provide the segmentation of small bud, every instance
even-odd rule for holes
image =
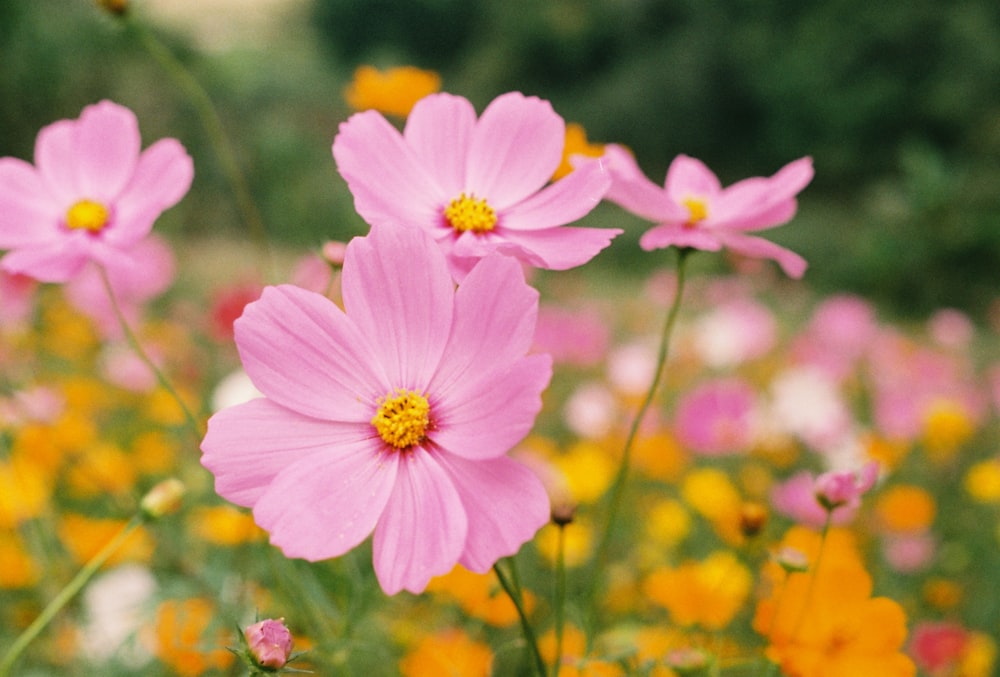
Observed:
[[[347,245],[339,241],[327,241],[322,245],[321,254],[324,260],[333,267],[342,267],[345,259]]]
[[[178,478],[168,478],[155,485],[141,500],[140,509],[144,517],[148,519],[157,519],[163,516],[177,511],[180,507],[182,498],[185,492],[185,486]]]
[[[276,670],[284,667],[289,660],[293,645],[293,637],[284,622],[284,618],[263,620],[248,627],[243,631],[250,659],[258,667]]]
[[[667,666],[683,677],[706,674],[713,661],[712,655],[702,649],[694,648],[682,648],[672,650],[665,656],[664,660]]]
[[[783,547],[772,555],[774,559],[787,573],[803,573],[809,570],[809,560],[805,553],[795,548],[789,547]]]
[[[576,510],[576,505],[566,500],[565,502],[553,503],[551,509],[551,521],[558,526],[563,527],[573,522]]]
[[[744,537],[748,538],[752,538],[758,535],[767,523],[768,517],[767,509],[763,505],[753,502],[749,502],[742,505],[740,511],[740,530]]]
[[[117,16],[123,16],[127,11],[129,7],[129,0],[96,0],[96,4],[101,8]]]

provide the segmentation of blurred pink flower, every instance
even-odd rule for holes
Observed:
[[[874,309],[869,302],[859,297],[845,294],[832,295],[817,305],[805,330],[795,339],[791,350],[795,361],[808,364],[820,369],[838,382],[847,378],[857,367],[879,330]]]
[[[208,315],[209,324],[208,328],[210,336],[220,341],[227,342],[232,341],[234,323],[242,314],[246,306],[260,297],[263,286],[255,280],[247,279],[242,281],[232,283],[215,291],[211,300],[211,304]]]
[[[338,169],[352,191],[357,211],[373,227],[401,224],[425,229],[445,252],[454,278],[461,281],[478,259],[495,250],[540,268],[562,270],[585,264],[622,231],[618,229],[562,227],[587,215],[602,199],[611,181],[600,162],[588,162],[557,182],[546,185],[561,160],[565,140],[564,121],[547,102],[512,91],[495,99],[478,119],[469,100],[449,94],[433,94],[419,101],[410,113],[402,136],[378,111],[356,113],[341,125],[332,147]]]
[[[675,431],[680,442],[693,452],[713,456],[747,451],[753,440],[753,419],[756,407],[756,394],[753,388],[743,380],[735,378],[723,378],[706,382],[681,396],[675,416]]]
[[[814,492],[818,501],[825,509],[832,510],[844,506],[859,505],[862,496],[873,487],[878,476],[879,467],[877,462],[870,461],[856,471],[852,470],[830,471],[823,473],[816,478],[814,484]]]
[[[217,492],[234,503],[253,508],[254,517],[286,555],[314,561],[339,556],[363,542],[374,530],[373,559],[378,580],[385,593],[421,592],[431,578],[448,572],[457,562],[474,572],[485,573],[498,558],[515,553],[549,519],[549,504],[542,482],[529,470],[505,454],[530,431],[552,372],[548,355],[525,355],[532,343],[539,294],[525,283],[519,263],[499,255],[484,257],[456,291],[443,252],[420,230],[385,226],[349,243],[342,276],[344,311],[322,296],[291,285],[267,288],[236,323],[236,341],[245,370],[264,396],[216,413],[209,421],[202,462],[215,475]]]
[[[816,497],[814,475],[808,471],[801,471],[772,488],[770,498],[772,506],[776,512],[800,524],[820,528],[826,522],[827,512],[820,504]],[[831,518],[831,524],[840,525],[849,523],[853,520],[858,506],[857,504],[847,504],[834,509]]]
[[[154,222],[163,211],[177,203],[187,191],[193,178],[193,163],[176,139],[162,139],[140,153],[141,141],[136,116],[128,109],[107,100],[84,108],[78,120],[60,120],[41,129],[35,145],[35,166],[16,158],[0,158],[0,248],[9,250],[0,263],[5,271],[22,273],[46,282],[65,282],[79,273],[88,260],[107,266],[134,259],[134,246],[149,234]]]
[[[697,319],[692,328],[694,348],[705,363],[712,368],[732,367],[763,356],[774,347],[777,334],[777,323],[772,312],[766,306],[750,299],[736,299],[722,303]]]
[[[163,239],[153,234],[134,246],[127,257],[105,264],[105,269],[113,292],[124,317],[131,325],[139,321],[143,304],[165,292],[175,279],[175,261],[171,249]],[[103,283],[100,272],[95,263],[91,263],[65,285],[65,293],[71,304],[83,314],[91,318],[100,332],[107,338],[121,338],[122,331]]]
[[[917,533],[917,534],[886,537],[882,545],[883,555],[887,563],[896,571],[902,573],[913,573],[926,569],[933,560],[936,550],[936,544],[932,535],[928,533]]]
[[[812,159],[804,157],[787,165],[770,178],[754,177],[723,188],[717,177],[700,161],[685,155],[678,155],[668,169],[664,187],[659,187],[644,175],[630,152],[621,146],[608,145],[603,158],[611,172],[613,180],[606,199],[643,218],[657,223],[640,238],[640,244],[646,251],[673,246],[715,251],[725,248],[748,257],[774,259],[790,277],[801,278],[808,264],[802,257],[769,241],[745,234],[785,224],[794,216],[797,208],[796,196],[813,178]]]
[[[595,309],[571,311],[564,308],[549,306],[542,306],[539,311],[538,321],[534,341],[535,348],[538,352],[549,353],[555,362],[569,364],[580,367],[594,366],[602,360],[608,348],[610,339],[608,326]]]
[[[0,270],[0,326],[5,328],[25,322],[30,316],[34,307],[34,299],[37,283],[34,279],[28,276],[19,274],[13,274]]]
[[[969,631],[957,623],[946,621],[920,621],[914,626],[909,643],[909,652],[920,669],[932,675],[956,666],[964,653],[969,637]]]
[[[944,308],[935,312],[928,321],[928,330],[931,337],[937,344],[943,347],[958,350],[966,348],[975,335],[975,327],[968,315],[956,309],[950,308]]]

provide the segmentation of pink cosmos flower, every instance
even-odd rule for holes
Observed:
[[[337,166],[354,196],[356,210],[371,226],[404,225],[426,229],[446,254],[455,279],[462,280],[477,260],[494,251],[515,257],[535,267],[562,271],[585,263],[608,245],[621,229],[563,227],[585,216],[599,203],[611,182],[599,161],[590,162],[553,184],[546,184],[560,162],[565,141],[564,122],[547,101],[513,92],[495,98],[478,119],[469,100],[449,94],[433,94],[419,101],[410,113],[402,135],[377,111],[358,112],[341,125],[332,147]]]
[[[756,408],[756,394],[753,388],[743,380],[735,378],[726,378],[706,382],[684,395],[678,404],[675,420],[676,432],[681,443],[694,452],[712,456],[722,455],[747,451],[753,439],[753,419]]]
[[[776,512],[800,524],[815,527],[822,527],[827,520],[828,512],[820,504],[815,495],[815,477],[808,471],[801,471],[773,487],[770,494],[770,502]],[[850,523],[854,518],[859,504],[846,504],[834,509],[830,515],[831,525],[842,525]]]
[[[338,556],[360,544],[374,531],[372,560],[384,592],[422,591],[432,577],[448,573],[457,562],[474,572],[485,573],[498,558],[513,554],[549,519],[549,503],[542,483],[530,470],[505,455],[528,433],[541,406],[541,394],[551,378],[551,359],[546,355],[525,355],[532,342],[539,294],[525,283],[519,263],[499,254],[482,258],[455,292],[444,255],[427,234],[416,229],[384,227],[349,243],[342,275],[344,311],[319,294],[289,285],[265,288],[260,300],[249,304],[235,326],[235,338],[245,370],[264,396],[218,412],[209,421],[202,462],[215,475],[217,492],[234,503],[253,508],[254,517],[286,555],[315,561]]]
[[[865,464],[860,470],[830,471],[819,475],[814,482],[814,492],[817,499],[822,506],[828,510],[832,510],[847,505],[857,505],[864,494],[873,487],[878,476],[879,465],[874,460]]]
[[[58,121],[41,129],[36,141],[34,166],[13,157],[0,158],[0,249],[10,250],[0,262],[5,271],[22,273],[44,282],[64,282],[75,276],[89,259],[106,265],[132,257],[133,247],[148,234],[161,213],[178,202],[188,190],[193,177],[193,163],[176,139],[162,139],[140,153],[141,142],[137,119],[130,110],[107,100],[84,108],[79,119]]]
[[[767,240],[745,234],[785,224],[794,216],[797,208],[796,196],[814,176],[811,158],[805,157],[788,164],[771,178],[753,177],[723,188],[717,177],[701,161],[680,154],[668,169],[664,187],[657,186],[644,175],[630,152],[620,145],[606,146],[604,158],[611,172],[613,180],[606,199],[641,217],[657,224],[641,237],[640,246],[647,251],[672,246],[715,251],[725,248],[748,257],[774,259],[790,277],[801,278],[808,264],[802,257]]]

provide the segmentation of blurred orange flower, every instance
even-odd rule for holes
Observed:
[[[487,677],[491,674],[492,660],[492,652],[486,644],[473,640],[460,630],[452,629],[424,637],[413,650],[402,659],[399,665],[400,673],[405,677]]]
[[[470,616],[481,620],[491,625],[501,627],[509,626],[517,622],[518,618],[516,607],[501,587],[494,572],[479,574],[470,571],[458,564],[449,574],[432,579],[427,589],[455,602]],[[531,591],[523,590],[523,599],[526,612],[530,614],[534,608],[536,601]]]
[[[559,180],[573,171],[573,166],[569,160],[573,155],[582,155],[588,157],[601,157],[604,153],[604,145],[589,143],[587,137],[586,132],[583,126],[577,123],[567,123],[565,134],[566,139],[561,163],[553,175],[552,180]]]
[[[91,518],[78,514],[65,514],[61,519],[57,530],[62,543],[77,563],[82,564],[88,561],[95,555],[128,524],[125,520]],[[153,539],[145,528],[139,526],[106,561],[105,568],[126,561],[136,561],[145,562],[150,559],[155,548]]]
[[[209,601],[199,598],[182,600],[166,600],[157,610],[154,631],[155,635],[154,652],[163,663],[169,666],[181,677],[196,677],[209,671],[227,669],[233,662],[236,656],[225,648],[229,634],[221,627],[214,633],[207,635],[213,620],[215,609]]]
[[[749,594],[752,583],[752,576],[745,566],[729,551],[717,551],[701,561],[688,561],[675,568],[663,567],[656,569],[646,578],[643,589],[649,599],[668,610],[674,623],[681,626],[699,625],[710,630],[718,630],[724,628],[742,608]]]
[[[256,525],[251,514],[228,505],[202,506],[192,510],[188,518],[188,523],[192,532],[206,542],[224,546],[233,546],[254,541],[262,538],[265,532]]]
[[[371,66],[364,65],[357,68],[352,81],[344,91],[344,96],[349,106],[358,111],[373,109],[382,113],[403,117],[407,116],[416,102],[427,95],[439,91],[441,84],[441,78],[437,73],[410,66],[391,68],[383,72]]]
[[[876,500],[875,511],[882,526],[889,531],[896,533],[915,533],[924,531],[932,525],[936,511],[935,499],[923,488],[913,485],[896,485],[883,490]]]

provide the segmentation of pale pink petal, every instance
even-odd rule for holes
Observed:
[[[61,120],[42,128],[37,136],[35,148],[35,164],[49,191],[68,207],[84,197],[78,184],[76,173],[75,157],[77,152],[75,142],[76,131],[78,124],[78,120]]]
[[[590,162],[572,172],[564,178],[546,187],[523,201],[512,206],[501,214],[499,225],[504,229],[523,230],[536,230],[560,226],[578,220],[590,212],[600,203],[610,184],[611,178],[598,162]]]
[[[234,323],[235,338],[244,367],[256,387],[275,402],[305,415],[332,421],[369,422],[374,414],[376,399],[385,395],[391,385],[381,371],[369,341],[333,302],[319,294],[290,285],[265,288],[260,299],[247,305],[242,316]]]
[[[673,161],[668,169],[665,184],[665,189],[669,197],[677,203],[681,203],[688,198],[711,198],[721,191],[721,185],[715,174],[701,161],[685,155],[678,155]]]
[[[801,256],[768,240],[739,233],[720,230],[715,230],[714,234],[724,246],[739,254],[753,258],[764,258],[776,261],[788,276],[798,280],[803,276],[808,264]]]
[[[115,205],[112,226],[101,234],[109,241],[119,246],[129,246],[149,233],[155,221],[163,211],[175,205],[187,192],[193,179],[193,162],[181,144],[174,139],[162,139],[145,150],[140,157],[134,173]]]
[[[565,142],[565,124],[548,102],[516,92],[510,92],[494,99],[484,111],[474,130],[468,156],[467,175],[467,188],[488,201],[495,210],[502,211],[540,189],[550,178],[560,163]]]
[[[3,258],[0,267],[9,273],[23,274],[42,282],[61,283],[69,280],[80,272],[88,260],[87,252],[74,245],[73,239],[68,238],[39,246],[34,246],[10,251]]]
[[[400,477],[402,454],[378,452],[370,441],[352,444],[339,444],[296,461],[279,472],[254,505],[253,511],[256,522],[270,533],[271,544],[280,548],[286,556],[316,561],[339,556],[357,546],[371,534],[385,511]]]
[[[701,228],[688,228],[681,224],[662,224],[653,227],[640,237],[640,247],[647,251],[675,246],[680,247],[686,247],[706,251],[718,251],[723,247],[713,233]]]
[[[460,497],[452,481],[431,452],[417,449],[413,453],[397,454],[399,468],[393,492],[377,524],[373,541],[373,561],[376,574],[384,593],[391,595],[404,589],[414,593],[422,592],[431,578],[445,574],[453,568],[462,552],[467,538],[468,519]]]
[[[624,147],[612,144],[607,146],[602,160],[593,160],[589,162],[603,161],[612,177],[612,183],[605,198],[642,218],[656,222],[671,222],[684,223],[689,217],[688,210],[671,199],[664,188],[650,181],[643,173],[632,154]]]
[[[365,342],[378,357],[392,387],[424,391],[438,365],[447,342],[452,320],[454,287],[446,262],[439,248],[426,233],[418,229],[386,226],[374,229],[367,237],[353,239],[347,249],[342,280],[344,307]]]
[[[75,164],[77,173],[77,185],[83,197],[99,201],[106,204],[116,198],[131,176],[138,160],[141,143],[138,122],[133,112],[129,109],[109,101],[104,101],[84,108],[77,123],[74,155],[71,160]]]
[[[523,231],[508,231],[505,236],[509,243],[526,251],[529,256],[517,256],[528,262],[540,267],[551,270],[566,270],[586,263],[608,246],[615,237],[623,232],[621,229],[573,227],[565,226],[541,230]]]
[[[551,379],[552,367],[551,357],[547,355],[530,355],[511,365],[501,365],[497,369],[488,364],[482,364],[482,373],[469,376],[469,380],[455,383],[445,397],[431,401],[436,429],[431,434],[432,441],[445,450],[461,457],[472,459],[495,458],[504,454],[528,434],[542,405],[541,395]]]
[[[332,147],[338,170],[347,183],[354,197],[356,211],[371,225],[419,225],[425,228],[440,227],[442,206],[455,197],[446,193],[444,187],[424,168],[415,152],[407,146],[399,132],[377,111],[366,111],[353,115],[341,125]]]
[[[476,123],[476,113],[471,103],[462,97],[442,93],[428,96],[417,102],[407,118],[404,134],[406,142],[429,173],[436,179],[445,193],[456,199],[465,188],[466,159],[472,133]]]
[[[335,423],[312,418],[294,412],[265,398],[258,398],[219,411],[209,419],[207,432],[201,444],[202,453],[201,464],[215,475],[215,486],[217,493],[233,503],[248,507],[254,506],[277,475],[292,464],[320,453],[336,456],[342,447],[349,449],[362,446],[370,451],[378,446],[368,438],[372,435],[370,428],[364,425]]]
[[[428,389],[438,397],[448,398],[452,388],[482,373],[486,364],[489,368],[514,363],[525,355],[532,344],[538,308],[538,292],[526,284],[521,266],[516,260],[495,253],[482,259],[460,285],[455,295],[452,329],[442,361]]]
[[[472,461],[442,453],[438,459],[451,478],[459,493],[469,521],[468,536],[459,562],[469,570],[480,573],[488,571],[498,559],[516,554],[522,545],[533,538],[535,534],[550,518],[550,505],[548,496],[540,479],[524,465],[507,457],[486,461]]]
[[[22,246],[41,244],[57,236],[60,221],[65,215],[61,213],[61,206],[44,183],[34,167],[18,158],[0,158],[0,249],[10,249]]]

